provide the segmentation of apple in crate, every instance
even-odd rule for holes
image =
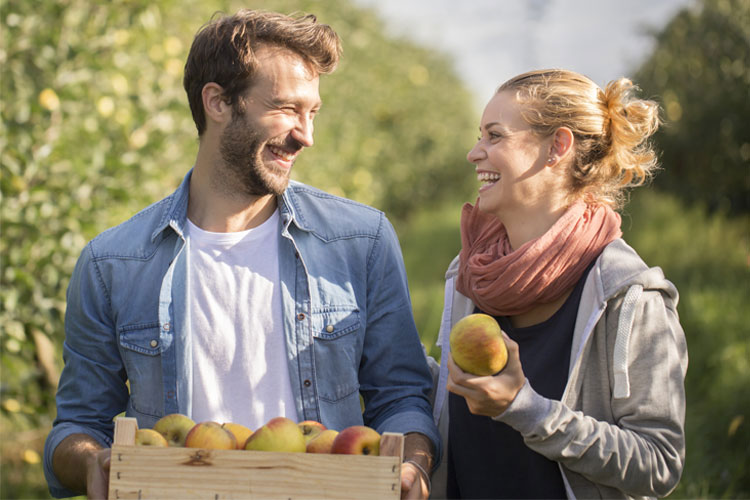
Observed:
[[[222,423],[222,427],[224,428],[233,434],[237,442],[237,449],[244,449],[244,445],[249,437],[253,434],[252,430],[245,426],[240,424],[230,422]]]
[[[297,423],[290,419],[283,417],[274,417],[250,436],[244,446],[244,450],[263,451],[290,452],[299,452],[303,453],[307,450],[304,436]]]
[[[326,429],[318,434],[318,435],[307,442],[306,453],[331,453],[332,446],[335,439],[339,432],[332,429]]]
[[[170,446],[185,446],[185,440],[191,429],[195,426],[195,422],[185,415],[175,413],[166,415],[157,421],[153,428],[165,438]]]
[[[343,429],[336,437],[332,445],[331,453],[336,454],[375,455],[379,455],[380,441],[380,434],[372,428],[362,425],[355,425]]]
[[[145,428],[136,430],[135,439],[135,444],[141,446],[169,447],[167,440],[158,432],[152,429]]]
[[[299,423],[298,425],[303,434],[305,438],[306,443],[308,443],[327,428],[321,423],[316,421],[311,420],[307,420]]]
[[[233,434],[216,422],[206,421],[195,425],[188,434],[185,441],[185,446],[189,448],[218,449],[237,449],[237,441]]]

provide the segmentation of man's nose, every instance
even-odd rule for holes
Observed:
[[[310,147],[314,144],[313,133],[314,129],[312,117],[301,116],[297,125],[294,129],[292,133],[293,138],[299,142],[303,147]]]

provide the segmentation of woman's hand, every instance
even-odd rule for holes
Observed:
[[[505,411],[515,398],[525,382],[525,377],[520,362],[518,345],[503,332],[504,339],[508,350],[508,360],[506,365],[498,374],[491,376],[476,376],[462,370],[455,363],[451,357],[448,361],[449,374],[447,385],[449,391],[465,398],[469,409],[472,414],[494,417]]]

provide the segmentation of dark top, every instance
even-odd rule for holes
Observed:
[[[567,498],[558,464],[525,446],[522,436],[508,425],[493,420],[489,417],[470,414],[465,398],[449,393],[448,483],[447,492],[449,498],[491,499],[510,498]],[[569,297],[557,312],[543,323],[523,328],[514,328],[508,317],[495,317],[503,331],[519,345],[519,355],[525,376],[535,391],[546,398],[560,400],[567,382],[571,347],[576,317],[584,283],[592,262]]]

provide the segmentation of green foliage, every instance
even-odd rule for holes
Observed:
[[[676,198],[657,194],[652,191],[638,192],[627,209],[623,226],[625,237],[649,265],[659,265],[680,292],[679,315],[688,342],[689,364],[686,382],[687,398],[687,460],[682,482],[673,496],[677,498],[747,498],[750,494],[750,455],[747,444],[750,440],[750,312],[747,306],[750,295],[750,219],[746,216],[736,220],[729,220],[717,214],[707,215],[703,209],[680,202]]]
[[[281,0],[246,2],[182,0],[43,1],[7,0],[0,5],[2,122],[0,130],[0,221],[3,229],[0,245],[0,328],[2,456],[3,470],[0,497],[47,497],[40,466],[43,442],[54,417],[54,390],[60,372],[66,285],[76,260],[86,241],[172,191],[191,166],[197,150],[197,136],[181,83],[183,66],[195,31],[217,11],[233,12],[242,7],[311,12],[340,32],[346,50],[338,72],[322,77],[323,110],[316,122],[316,147],[302,155],[294,171],[299,180],[386,209],[393,218],[404,219],[417,207],[434,206],[450,194],[467,189],[465,153],[474,127],[470,97],[443,56],[401,40],[386,39],[381,21],[371,12],[353,7],[348,1]]]
[[[656,36],[657,46],[651,57],[643,64],[635,79],[643,89],[646,96],[653,96],[662,103],[667,124],[657,133],[656,139],[663,152],[662,162],[667,168],[656,177],[655,185],[677,194],[690,203],[701,201],[711,209],[721,209],[736,214],[750,212],[750,71],[750,3],[746,0],[702,0],[697,8],[683,10]]]

